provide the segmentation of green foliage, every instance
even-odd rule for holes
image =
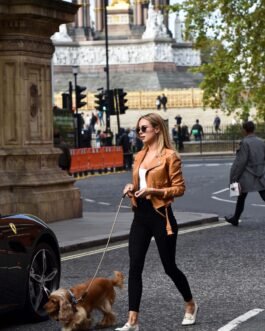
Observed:
[[[220,108],[229,114],[241,108],[241,119],[247,115],[251,107],[256,107],[260,119],[265,120],[265,36],[264,32],[265,28],[265,1],[261,0],[183,0],[182,4],[169,7],[174,11],[184,11],[186,19],[186,36],[193,36],[194,47],[201,50],[202,58],[202,65],[194,70],[200,72],[205,76],[201,86],[204,91],[203,101],[205,106],[216,108]]]

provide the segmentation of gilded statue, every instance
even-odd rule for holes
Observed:
[[[130,5],[130,1],[128,0],[112,0],[111,5],[111,7],[117,6],[120,7],[128,7]]]

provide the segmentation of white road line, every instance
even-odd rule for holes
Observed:
[[[199,167],[203,165],[204,164],[188,164],[184,165],[184,167]]]
[[[216,200],[230,203],[234,203],[235,205],[236,201],[228,200],[216,197],[217,196],[212,196],[211,198]]]
[[[75,254],[66,256],[61,258],[61,262],[66,261],[77,259],[84,257],[103,253],[105,249],[105,247],[98,249]],[[217,223],[219,224],[214,224],[204,225],[189,229],[184,229],[179,231],[179,235],[190,233],[202,230],[205,230],[217,227],[221,227],[229,225],[228,223]],[[128,247],[128,243],[126,242],[127,243],[118,244],[107,247],[107,251],[117,250],[118,249]]]
[[[83,199],[88,202],[95,203],[97,201],[90,199]]]
[[[224,188],[226,189],[223,189],[213,193],[211,194],[216,195],[222,193],[229,190],[229,188]]]
[[[265,205],[263,204],[250,204],[253,206],[261,207],[265,207]]]
[[[206,167],[216,167],[221,165],[222,164],[214,163],[208,163],[210,164],[205,164]]]
[[[238,317],[227,324],[219,329],[217,330],[220,331],[230,331],[234,329],[240,324],[255,316],[263,311],[264,311],[264,309],[260,309],[259,308],[251,310],[244,314]]]
[[[110,206],[111,204],[110,203],[102,202],[96,202],[101,205],[106,205]]]

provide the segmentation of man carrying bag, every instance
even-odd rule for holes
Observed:
[[[255,126],[251,120],[243,124],[243,131],[244,137],[240,143],[240,146],[236,154],[236,157],[231,168],[230,175],[230,184],[235,183],[239,183],[240,189],[240,194],[237,199],[236,208],[233,217],[225,217],[226,221],[235,226],[238,226],[240,216],[244,209],[245,202],[248,192],[259,192],[261,197],[265,202],[265,144],[263,140],[259,138],[254,134]]]

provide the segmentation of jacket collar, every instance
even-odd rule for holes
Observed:
[[[166,150],[164,148],[161,153],[156,157],[152,160],[147,170],[148,171],[160,165],[161,163],[161,158],[166,154]],[[139,158],[137,158],[136,170],[138,171],[142,162],[146,155],[148,150],[148,148],[147,148],[143,150],[139,153]]]

